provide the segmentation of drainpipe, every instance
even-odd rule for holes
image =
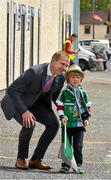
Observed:
[[[14,4],[13,0],[11,0],[9,7],[9,14],[10,18],[9,19],[9,40],[10,44],[9,49],[9,80],[8,85],[11,85],[9,84],[13,82],[13,36],[14,28],[13,30],[14,21],[13,17],[14,13]]]
[[[59,21],[58,34],[58,50],[62,49],[61,46],[61,21],[62,23],[61,19],[62,19],[61,15],[62,17],[61,12],[61,0],[59,0]]]

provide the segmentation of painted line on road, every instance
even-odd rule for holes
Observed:
[[[84,143],[89,144],[111,144],[111,141],[84,141]]]
[[[0,140],[18,140],[18,138],[12,137],[1,137],[0,135]]]
[[[15,157],[2,156],[0,156],[0,159],[15,159]]]
[[[111,141],[84,141],[85,144],[111,144]],[[18,140],[18,138],[12,137],[4,137],[0,136],[0,140]],[[33,141],[37,141],[39,139],[33,138],[32,139]],[[52,142],[56,142],[56,143],[61,141],[59,140],[55,140]]]

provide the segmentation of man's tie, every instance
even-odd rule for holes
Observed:
[[[54,76],[48,76],[48,77],[43,87],[43,92],[48,92],[49,91],[51,87],[53,82]]]

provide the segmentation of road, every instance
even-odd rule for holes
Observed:
[[[44,161],[52,166],[53,169],[47,172],[38,170],[27,170],[29,171],[18,170],[15,168],[15,164],[17,151],[18,135],[20,129],[20,125],[16,123],[14,119],[8,122],[3,115],[3,114],[0,108],[0,179],[111,179],[111,72],[86,72],[86,76],[83,83],[84,88],[86,89],[89,95],[92,102],[93,113],[90,121],[90,125],[87,129],[85,134],[83,154],[84,154],[84,162],[83,167],[85,171],[84,175],[69,173],[71,174],[61,174],[57,172],[60,167],[61,160],[57,158],[58,153],[60,145],[60,129],[56,137],[49,147],[45,156]],[[30,145],[29,158],[27,161],[29,160],[40,136],[40,135],[45,128],[38,123],[37,124]],[[0,92],[0,99],[2,98],[3,92]]]

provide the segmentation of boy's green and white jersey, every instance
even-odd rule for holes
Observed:
[[[59,116],[64,115],[68,118],[67,127],[82,127],[83,125],[83,123],[81,117],[81,113],[86,112],[84,111],[88,111],[89,98],[87,94],[82,87],[82,86],[77,87],[79,88],[74,88],[70,85],[67,85],[67,86],[62,92],[57,101],[57,108]]]

